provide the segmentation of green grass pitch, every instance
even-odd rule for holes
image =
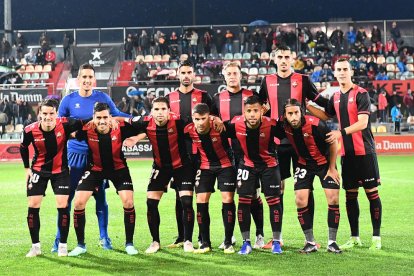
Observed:
[[[292,179],[288,182],[285,194],[285,211],[283,227],[284,253],[278,257],[265,250],[254,250],[251,255],[241,256],[237,254],[227,255],[217,249],[210,253],[203,255],[183,253],[181,249],[162,249],[159,253],[146,256],[144,252],[151,240],[146,220],[145,192],[150,170],[151,161],[128,161],[134,182],[137,219],[134,241],[140,253],[136,256],[129,256],[124,253],[124,237],[122,205],[112,186],[107,191],[110,212],[109,231],[114,247],[114,251],[105,251],[98,247],[98,229],[93,198],[89,201],[86,213],[86,240],[88,251],[84,256],[73,258],[59,258],[50,252],[56,226],[56,211],[54,197],[49,187],[40,212],[41,220],[40,236],[43,256],[35,258],[24,258],[31,245],[26,222],[27,206],[24,178],[24,170],[21,163],[0,163],[0,275],[86,275],[122,274],[135,275],[150,274],[169,275],[173,274],[262,275],[414,275],[414,172],[414,156],[379,156],[379,163],[382,182],[380,193],[383,206],[382,232],[383,250],[374,253],[368,250],[372,234],[368,201],[361,189],[359,199],[361,212],[360,221],[360,234],[364,244],[363,248],[347,251],[340,255],[329,254],[325,251],[327,240],[327,205],[319,182],[315,182],[315,199],[316,209],[314,229],[316,239],[322,246],[319,252],[308,255],[302,255],[297,252],[303,245],[304,239],[301,229],[296,217]],[[161,247],[171,243],[176,234],[174,214],[175,193],[170,190],[163,198],[160,204],[161,224]],[[215,248],[220,244],[224,236],[221,218],[221,206],[219,194],[212,195],[210,206],[212,243]],[[338,236],[338,244],[344,243],[349,238],[349,229],[345,207],[344,191],[341,189],[341,218]],[[71,225],[68,244],[70,250],[77,245],[71,217]],[[268,210],[265,203],[265,235],[267,240],[271,235],[268,219]],[[241,240],[239,228],[236,223],[235,234],[237,241],[236,249],[239,249]],[[194,237],[195,241],[198,229],[196,224]],[[252,223],[252,236],[255,229]]]

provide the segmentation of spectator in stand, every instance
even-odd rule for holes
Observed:
[[[225,46],[226,50],[226,53],[231,53],[233,52],[232,49],[234,35],[233,34],[230,30],[226,30],[225,38],[226,40]]]
[[[152,103],[155,98],[155,93],[153,92],[149,92],[145,98],[144,97],[143,104],[145,112],[145,115],[150,115],[152,107]]]
[[[368,56],[367,61],[367,66],[368,68],[371,67],[374,69],[375,73],[375,75],[377,74],[378,70],[378,64],[376,63],[376,59],[374,55],[370,55],[372,56]]]
[[[387,121],[386,119],[388,102],[386,96],[387,92],[384,90],[383,90],[379,93],[378,98],[378,106],[379,120],[381,123],[385,123]]]
[[[65,61],[70,55],[70,48],[72,44],[72,40],[68,33],[64,33],[63,42],[64,59]]]
[[[46,33],[47,32],[43,32],[40,37],[39,40],[39,44],[44,55],[45,55],[48,50],[50,50],[50,41]]]
[[[132,34],[128,34],[128,35],[124,44],[124,59],[127,60],[132,60],[133,54],[133,47]]]
[[[24,58],[28,64],[35,64],[36,62],[36,54],[33,49],[34,48],[29,48],[29,52],[24,55]]]
[[[28,113],[27,119],[23,122],[23,126],[25,127],[33,123],[34,122],[36,121],[34,119],[33,121],[32,114],[30,113]]]
[[[7,105],[3,99],[0,99],[0,126],[1,130],[0,137],[0,139],[5,132],[5,127],[8,123],[8,116],[6,112],[7,106]]]
[[[8,59],[11,53],[12,48],[9,41],[5,38],[7,37],[3,37],[1,44],[1,49],[2,57],[5,57],[3,58]]]
[[[3,57],[2,57],[0,61],[0,66],[8,67],[7,66],[7,59]]]
[[[404,73],[408,71],[406,66],[407,62],[407,59],[403,57],[402,59],[401,57],[397,63],[397,66],[400,72],[403,73]]]
[[[337,55],[341,55],[343,50],[343,46],[344,36],[343,32],[338,25],[335,30],[332,33],[329,39],[330,43],[331,41],[332,46],[334,49],[334,53]]]
[[[324,64],[319,76],[319,81],[322,82],[330,82],[334,80],[334,77],[332,69],[328,66],[330,65],[326,63]]]
[[[350,53],[353,55],[356,55],[358,57],[366,53],[367,52],[364,44],[357,40],[353,46],[352,45]]]
[[[398,27],[396,21],[392,22],[392,26],[390,32],[392,40],[398,45],[402,45],[404,41],[401,39],[401,35],[399,27]]]
[[[163,55],[168,54],[168,45],[167,38],[165,34],[161,32],[159,38],[158,36],[158,40],[160,51],[160,55]]]
[[[358,30],[356,36],[356,42],[358,41],[362,44],[364,45],[365,41],[367,37],[367,35],[365,31],[364,27],[360,26]]]
[[[216,33],[213,37],[213,40],[216,47],[217,54],[222,54],[223,48],[224,48],[225,38],[220,29],[217,29]]]
[[[198,35],[196,31],[194,30],[193,29],[191,36],[190,44],[191,48],[191,52],[195,55],[197,56],[198,54]]]
[[[206,31],[203,36],[202,45],[203,43],[204,55],[207,57],[211,52],[211,46],[212,38],[209,32],[210,31]]]
[[[402,120],[403,116],[401,112],[401,103],[397,103],[391,110],[391,114],[392,120],[394,123],[394,134],[400,134],[400,124]]]
[[[368,66],[369,70],[368,68],[367,75],[369,80],[374,80],[376,77],[376,71],[375,71],[373,66]]]
[[[144,81],[148,80],[149,70],[149,69],[146,63],[145,64],[143,59],[139,59],[138,63],[135,68],[134,70],[136,75],[136,79],[138,82],[143,81]]]
[[[381,71],[376,75],[375,80],[389,80],[389,79],[385,71]]]
[[[16,61],[14,56],[10,56],[6,61],[6,66],[10,68],[15,68],[17,65]]]
[[[276,44],[276,34],[272,27],[269,27],[267,32],[266,35],[266,52],[270,52],[273,44]]]
[[[381,32],[378,28],[377,25],[374,25],[372,30],[371,31],[371,41],[374,45],[375,44],[379,42],[381,42]]]
[[[305,66],[303,70],[305,74],[311,74],[313,71],[314,65],[313,67],[312,59],[307,59],[306,62]]]
[[[35,64],[44,65],[45,63],[45,55],[41,48],[39,48],[36,54],[36,60]]]
[[[19,117],[21,117],[22,118],[21,123],[24,123],[27,119],[29,114],[31,113],[32,109],[28,102],[27,101],[23,101],[20,108],[19,112]]]
[[[385,49],[386,56],[395,56],[397,54],[398,50],[397,44],[396,43],[393,39],[389,38],[386,43],[385,48]]]
[[[140,54],[139,49],[139,36],[137,32],[136,32],[132,35],[132,39],[134,50],[134,55],[135,57]]]
[[[240,49],[240,53],[242,53],[249,52],[250,48],[249,46],[250,42],[250,33],[247,26],[243,26],[241,31],[239,33]]]
[[[346,36],[348,44],[348,49],[350,49],[354,44],[356,40],[356,33],[353,26],[349,26],[349,30],[346,34]]]
[[[367,54],[374,55],[376,56],[377,55],[379,51],[377,47],[377,44],[376,43],[372,43],[370,47],[368,49],[367,51],[369,53]]]
[[[19,31],[15,40],[14,46],[16,47],[16,58],[20,61],[24,56],[24,52],[26,45],[27,44],[25,39],[21,33]]]
[[[389,110],[390,110],[395,106],[402,103],[402,97],[399,95],[398,94],[396,90],[393,90],[393,92],[391,96],[387,94],[388,98],[387,98],[389,105]]]
[[[121,101],[116,105],[117,107],[121,112],[129,114],[130,110],[130,101],[128,97],[128,100],[126,96],[122,97]]]
[[[316,33],[315,38],[316,36],[316,50],[319,51],[323,51],[327,49],[328,49],[327,43],[328,41],[326,33],[319,29]]]
[[[322,70],[320,66],[316,66],[318,67],[315,67],[313,72],[310,77],[312,82],[314,83],[315,82],[320,82],[320,75],[322,71]]]
[[[414,116],[414,92],[411,91],[411,89],[408,89],[406,94],[405,94],[403,98],[403,102],[406,108],[408,114],[406,115],[410,116]]]
[[[139,37],[138,41],[139,49],[139,53],[145,56],[149,54],[150,44],[150,39],[148,36],[146,31],[144,30],[142,30],[141,34]]]
[[[170,36],[169,41],[169,52],[171,56],[171,51],[172,47],[177,47],[178,49],[178,37],[175,31],[173,31]]]

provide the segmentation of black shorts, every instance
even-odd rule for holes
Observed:
[[[125,168],[108,172],[93,171],[87,170],[83,175],[77,186],[77,191],[87,191],[98,192],[99,188],[102,188],[102,183],[104,179],[110,180],[113,184],[117,191],[126,190],[133,191],[133,186],[131,177],[128,167]]]
[[[253,196],[257,194],[257,184],[260,179],[262,193],[266,196],[276,196],[280,194],[280,185],[281,181],[280,176],[279,166],[273,167],[252,168],[244,165],[240,165],[237,174],[237,193],[242,196]]]
[[[169,168],[159,168],[154,162],[148,186],[147,191],[162,191],[166,192],[169,182],[174,183],[174,187],[171,187],[179,191],[193,191],[194,185],[194,174],[193,169],[191,163],[175,169]]]
[[[380,185],[381,185],[380,180],[379,169],[376,154],[367,154],[369,155],[353,156],[343,156],[341,159],[343,189],[347,190],[354,189],[361,187],[365,189],[371,189]]]
[[[298,190],[305,189],[313,190],[313,183],[315,176],[318,176],[322,185],[323,189],[339,189],[339,185],[335,183],[335,181],[329,176],[325,181],[324,178],[329,168],[329,164],[322,165],[308,166],[303,165],[299,163],[298,164],[295,170],[294,179],[294,190]]]
[[[200,169],[196,172],[195,181],[195,189],[196,193],[214,193],[215,191],[214,186],[217,178],[218,188],[221,192],[235,192],[236,186],[236,173],[235,168],[232,166],[227,168],[205,169]]]
[[[193,169],[193,175],[195,175],[200,166],[200,158],[198,154],[191,154],[190,156],[192,171]],[[178,191],[177,186],[173,178],[170,184],[170,188],[175,190]],[[168,189],[165,189],[165,193],[167,190]]]
[[[41,195],[45,196],[45,192],[47,188],[47,184],[50,179],[53,191],[55,195],[70,195],[70,181],[69,170],[65,170],[63,173],[53,174],[49,176],[42,176],[40,172],[32,171],[32,176],[27,182],[27,196],[36,196]]]
[[[288,178],[292,176],[291,171],[291,166],[293,170],[297,165],[298,159],[298,158],[294,149],[292,145],[288,144],[282,144],[278,146],[277,151],[277,156],[280,169],[281,180],[287,179]]]

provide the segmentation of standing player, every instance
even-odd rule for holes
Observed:
[[[193,64],[187,60],[179,63],[178,74],[180,85],[178,89],[165,96],[169,102],[172,112],[180,116],[181,120],[183,120],[186,125],[192,122],[191,115],[192,117],[192,108],[199,103],[206,103],[210,108],[211,106],[212,100],[210,96],[207,92],[194,88],[193,84],[195,76]],[[184,240],[184,233],[182,215],[183,210],[177,188],[176,191],[176,203],[175,207],[178,232],[178,236],[175,242],[167,247],[171,248],[182,247]],[[195,171],[197,170],[199,161],[196,155],[196,148],[192,146],[191,142],[187,142],[187,147],[188,153],[191,154],[194,170]],[[173,180],[171,187],[176,188],[176,186]]]
[[[255,94],[253,91],[241,88],[241,83],[242,75],[240,66],[235,62],[228,62],[223,69],[223,73],[226,83],[226,89],[214,95],[212,109],[212,114],[220,116],[222,121],[226,121],[230,120],[236,116],[243,115],[244,108],[244,104],[243,102],[246,98]],[[260,195],[260,190],[256,196],[252,198],[251,211],[252,216],[256,225],[256,240],[253,248],[262,248],[264,244],[263,217],[263,204]],[[236,168],[240,160],[243,156],[243,152],[237,139],[232,139],[231,144],[235,157]],[[224,248],[224,243],[222,243],[219,248]],[[233,238],[233,243],[236,241]]]
[[[340,130],[335,130],[329,133],[327,141],[330,143],[342,137],[343,144],[341,148],[342,159],[341,159],[343,187],[346,191],[346,203],[348,219],[351,230],[351,237],[349,241],[340,248],[347,249],[362,245],[359,236],[359,218],[358,189],[362,186],[370,203],[371,220],[373,229],[373,233],[371,249],[381,249],[381,241],[380,232],[382,212],[382,206],[378,191],[378,185],[380,185],[380,180],[378,164],[375,149],[375,144],[371,129],[369,120],[370,110],[370,101],[369,96],[366,90],[352,83],[352,79],[353,72],[348,60],[344,59],[339,59],[335,64],[335,69],[334,74],[340,85],[340,91],[336,92],[331,98],[326,109],[327,113],[332,116],[336,115],[338,119]]]
[[[210,230],[209,199],[214,190],[214,185],[217,178],[218,187],[221,192],[222,198],[222,215],[225,232],[224,251],[226,254],[235,252],[232,243],[232,239],[235,223],[235,213],[234,194],[236,182],[236,173],[233,164],[233,155],[227,138],[224,133],[221,133],[214,129],[213,122],[210,117],[210,110],[206,103],[199,103],[193,109],[193,123],[187,125],[184,131],[191,139],[193,144],[197,146],[201,161],[200,168],[197,170],[195,178],[195,185],[197,205],[197,217],[202,239],[202,243],[200,247],[195,253],[205,253],[211,251]]]
[[[92,117],[94,104],[97,102],[107,103],[110,108],[110,113],[114,116],[123,116],[127,117],[130,115],[122,113],[118,110],[113,102],[107,94],[93,89],[93,86],[96,82],[94,66],[87,64],[80,65],[78,76],[79,86],[79,90],[68,95],[63,98],[58,112],[60,117],[67,117],[77,119],[87,119]],[[88,146],[86,142],[73,139],[68,141],[68,161],[70,169],[71,189],[69,200],[69,210],[77,186],[88,164]],[[108,206],[106,201],[105,190],[108,184],[105,180],[100,186],[97,193],[93,193],[96,200],[96,213],[98,220],[100,235],[100,244],[105,249],[112,249],[112,244],[107,232],[108,222]],[[56,247],[60,238],[60,234],[58,230],[52,252],[56,252]]]
[[[163,97],[157,97],[153,102],[151,116],[139,117],[132,118],[131,125],[140,132],[145,132],[152,146],[154,161],[149,184],[147,190],[147,219],[153,241],[145,253],[156,253],[160,248],[160,240],[159,233],[160,217],[158,209],[159,202],[171,179],[173,178],[179,195],[180,203],[183,207],[180,220],[184,222],[183,227],[184,252],[193,252],[192,238],[194,223],[194,211],[192,203],[192,198],[194,183],[194,173],[188,153],[184,137],[184,123],[178,116],[170,112],[170,107],[167,98]]]
[[[283,111],[283,105],[287,99],[295,99],[301,103],[305,109],[306,99],[314,101],[322,107],[326,107],[327,100],[319,96],[316,88],[311,82],[308,76],[296,73],[291,70],[291,66],[293,61],[290,48],[286,46],[281,46],[275,50],[275,59],[274,61],[277,66],[277,73],[273,75],[269,75],[264,78],[260,87],[259,96],[264,105],[265,110],[270,110],[265,115],[277,120]],[[280,164],[281,184],[281,194],[280,196],[282,208],[281,220],[283,217],[283,206],[284,180],[291,176],[290,168],[292,160],[293,167],[296,167],[297,159],[296,153],[286,138],[280,141],[276,140],[277,146],[277,156]],[[314,214],[314,204],[313,193],[310,193],[309,202],[309,208],[312,218]]]
[[[281,228],[281,222],[280,218],[281,210],[280,200],[279,196],[280,192],[280,175],[278,163],[276,158],[274,138],[276,137],[276,121],[267,117],[262,117],[262,106],[260,100],[257,96],[250,96],[244,102],[244,115],[234,117],[230,124],[227,120],[225,125],[229,137],[238,139],[240,143],[244,155],[239,164],[237,176],[238,185],[237,192],[239,196],[238,213],[238,220],[243,240],[244,240],[239,254],[250,254],[252,250],[250,239],[251,209],[251,203],[252,199],[256,194],[257,184],[260,179],[262,191],[264,194],[270,210],[270,222],[273,234],[272,249],[272,253],[277,254],[282,254],[280,242]]]
[[[308,201],[309,194],[313,189],[313,179],[318,176],[324,189],[328,204],[328,252],[341,253],[341,251],[336,243],[336,237],[340,218],[339,207],[339,188],[340,178],[336,168],[337,144],[336,140],[329,144],[325,141],[326,135],[330,131],[325,122],[313,116],[305,115],[300,103],[295,99],[288,99],[284,106],[283,116],[277,125],[282,129],[280,138],[287,137],[299,157],[294,177],[295,181],[294,187],[295,191],[298,217],[307,242],[304,247],[300,252],[305,253],[315,252],[318,248],[313,235],[313,217],[309,214]]]
[[[127,138],[137,134],[137,132],[130,126],[126,126],[121,122],[118,128],[112,128],[111,123],[112,118],[110,114],[110,108],[108,104],[98,102],[94,105],[93,114],[93,122],[85,126],[76,135],[78,139],[86,140],[91,152],[91,165],[84,173],[80,180],[76,190],[74,213],[74,225],[76,233],[78,245],[69,254],[69,256],[77,256],[86,253],[85,236],[85,210],[87,202],[94,192],[98,191],[104,179],[108,179],[112,181],[122,202],[124,211],[124,221],[126,241],[125,249],[128,255],[134,255],[138,253],[133,244],[133,237],[134,233],[136,216],[134,207],[133,192],[133,184],[125,158],[122,152],[122,141]]]
[[[23,133],[23,140],[20,146],[20,151],[23,162],[26,169],[27,193],[29,203],[27,220],[32,242],[32,247],[26,257],[34,257],[41,254],[41,250],[39,238],[40,222],[39,212],[42,200],[46,190],[49,179],[56,197],[56,201],[58,212],[58,226],[61,236],[57,251],[59,256],[67,256],[67,240],[69,229],[69,217],[68,202],[70,181],[67,160],[67,142],[72,132],[82,128],[82,122],[64,118],[57,118],[57,114],[58,102],[53,99],[45,99],[40,105],[39,113],[41,117],[41,120],[26,127]],[[29,167],[29,151],[28,147],[32,143],[35,151],[31,167]]]

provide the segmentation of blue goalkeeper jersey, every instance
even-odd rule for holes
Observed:
[[[114,103],[111,99],[107,94],[97,90],[93,90],[91,95],[87,97],[83,97],[79,95],[79,91],[76,91],[64,97],[61,102],[58,111],[59,117],[69,117],[69,118],[85,120],[93,117],[93,107],[96,102],[100,102],[107,103],[110,108],[110,112],[112,116],[131,117],[130,115],[119,111]],[[73,152],[81,154],[85,154],[88,153],[88,146],[86,141],[79,141],[75,139],[68,140],[68,152]]]

